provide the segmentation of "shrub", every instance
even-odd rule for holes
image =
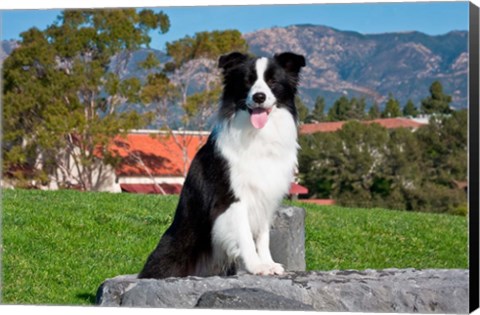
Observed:
[[[431,183],[427,183],[419,189],[409,191],[406,195],[407,205],[407,209],[426,212],[447,213],[452,213],[456,212],[457,208],[466,203],[466,197],[464,191]]]
[[[468,204],[466,203],[464,203],[458,206],[453,210],[450,213],[454,215],[465,216],[469,215],[468,214]]]

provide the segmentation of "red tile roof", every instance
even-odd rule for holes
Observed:
[[[148,172],[153,176],[183,176],[190,165],[193,158],[198,150],[206,141],[208,136],[204,134],[177,134],[169,135],[165,134],[131,133],[124,138],[119,136],[115,138],[114,143],[110,148],[110,150],[121,156],[122,160],[120,164],[116,169],[116,174],[126,176],[148,176]],[[187,158],[184,158],[185,154]]]
[[[406,118],[400,118],[386,118],[378,119],[367,121],[360,121],[361,123],[368,124],[377,123],[384,127],[388,129],[399,128],[417,128],[422,126],[426,124],[417,122],[413,120]],[[338,122],[322,122],[318,123],[306,124],[301,125],[299,130],[300,134],[311,134],[319,132],[334,132],[341,129],[346,122],[347,121],[340,121]]]
[[[369,121],[365,121],[365,123],[369,124],[373,123],[377,123],[384,127],[389,129],[398,128],[417,128],[425,125],[425,124],[417,122],[411,119],[405,118],[384,118],[382,119],[377,119]]]
[[[300,202],[309,203],[320,205],[333,205],[335,204],[335,200],[331,199],[301,199],[297,200]]]
[[[342,122],[325,122],[308,124],[304,124],[300,126],[300,131],[299,129],[300,134],[310,134],[320,132],[334,132],[341,129],[343,125],[346,122],[340,121]]]
[[[296,183],[292,182],[290,189],[289,194],[294,195],[308,194],[308,188],[307,188]]]

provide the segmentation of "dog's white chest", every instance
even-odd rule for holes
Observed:
[[[275,108],[270,115],[269,120],[265,127],[259,130],[252,127],[247,112],[238,112],[231,122],[222,126],[217,139],[217,147],[230,166],[230,179],[233,192],[240,201],[248,205],[250,222],[253,231],[262,222],[269,222],[274,211],[283,197],[287,194],[292,181],[297,161],[297,134],[295,122],[288,111]]]

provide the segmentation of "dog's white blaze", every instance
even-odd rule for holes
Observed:
[[[214,248],[225,251],[227,255],[233,258],[241,257],[246,268],[251,272],[264,272],[263,268],[282,268],[272,262],[268,245],[268,236],[273,214],[289,190],[297,163],[297,130],[293,117],[287,110],[274,107],[269,118],[269,123],[263,129],[254,129],[249,120],[249,114],[245,111],[238,111],[231,121],[220,122],[216,144],[219,151],[228,162],[230,169],[230,180],[233,191],[239,201],[233,204],[215,221],[212,232]]]
[[[268,65],[268,59],[264,57],[257,59],[255,66],[257,77],[257,79],[248,93],[246,103],[248,107],[253,108],[257,106],[253,99],[253,95],[260,92],[266,94],[266,99],[264,103],[263,102],[263,107],[270,108],[276,104],[276,98],[269,87],[265,81],[265,73],[267,69]]]

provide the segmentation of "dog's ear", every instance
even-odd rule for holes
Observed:
[[[234,52],[224,55],[223,55],[219,58],[218,67],[222,69],[227,70],[247,60],[248,56],[242,53],[238,52]]]
[[[283,52],[285,53],[276,54],[275,53],[274,58],[278,64],[288,72],[297,76],[300,71],[300,69],[306,65],[305,59],[304,56],[300,55],[290,52]]]

